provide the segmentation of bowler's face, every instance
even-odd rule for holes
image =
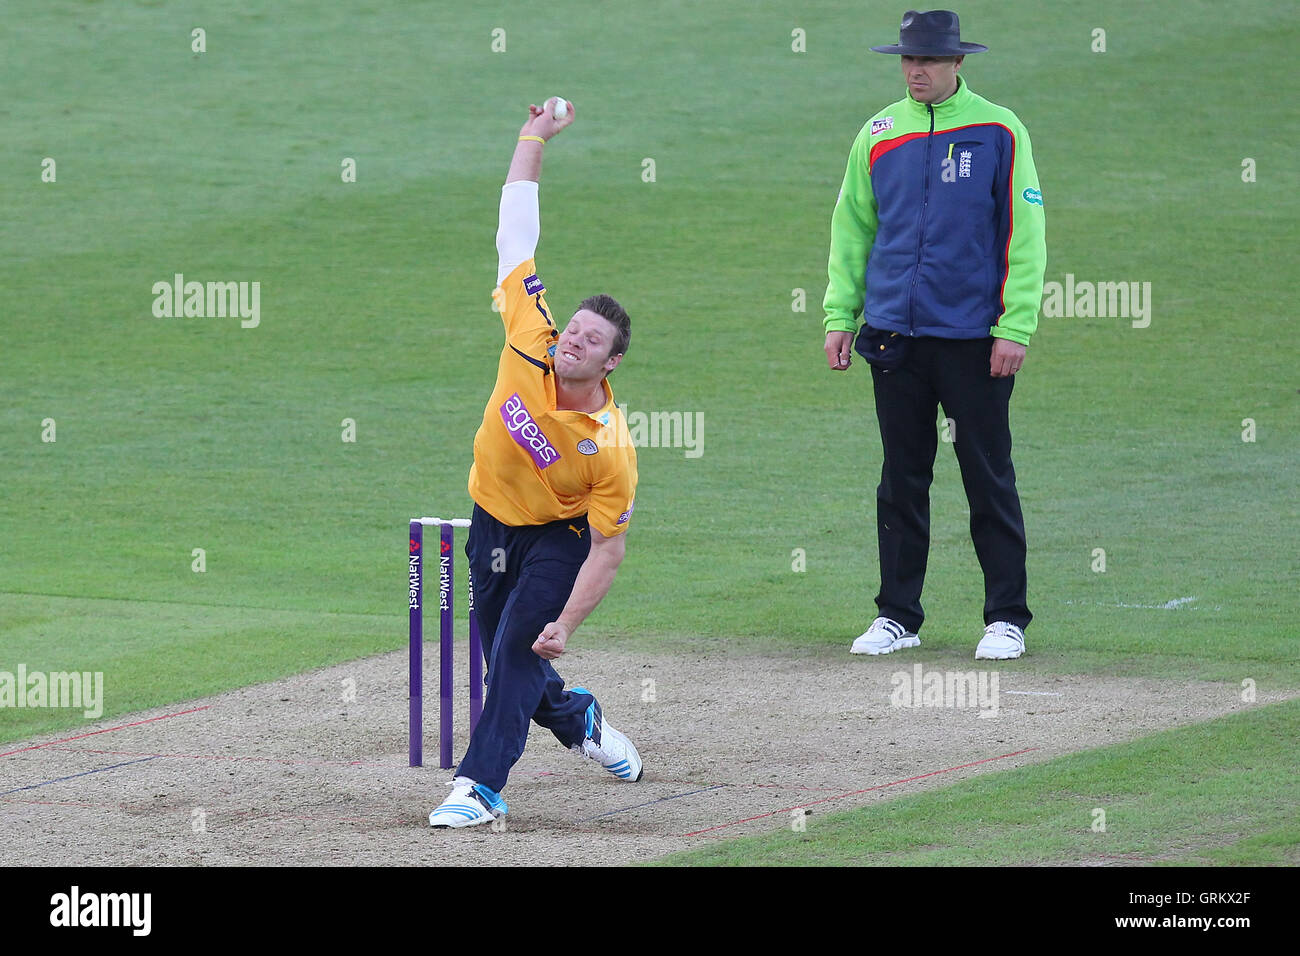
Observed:
[[[587,310],[578,310],[560,335],[555,355],[555,370],[560,377],[573,380],[600,379],[620,363],[621,357],[610,355],[617,331],[613,323],[597,313]]]
[[[951,96],[957,90],[957,74],[964,57],[925,57],[904,55],[900,57],[903,76],[913,99],[922,104],[937,104]]]

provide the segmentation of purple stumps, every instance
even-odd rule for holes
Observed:
[[[453,563],[454,529],[450,523],[443,523],[440,528],[439,580],[440,638],[440,769],[452,768],[453,720],[453,627],[454,623],[453,600]]]
[[[408,679],[409,701],[409,764],[414,767],[422,765],[422,596],[422,552],[423,527],[420,521],[414,520],[410,522],[409,537],[408,582],[409,612],[409,670]]]
[[[409,762],[413,767],[422,765],[423,735],[422,721],[423,681],[423,529],[426,524],[439,526],[438,578],[439,586],[439,768],[453,768],[454,716],[453,709],[454,657],[454,528],[470,526],[470,519],[423,518],[410,520],[409,539]],[[473,582],[471,574],[467,579],[469,604],[469,686],[470,734],[474,732],[482,712],[484,691],[484,659],[474,604]]]

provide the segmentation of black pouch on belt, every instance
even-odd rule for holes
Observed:
[[[905,360],[911,341],[903,334],[873,328],[864,323],[857,336],[855,343],[855,351],[871,364],[884,371],[896,370]]]

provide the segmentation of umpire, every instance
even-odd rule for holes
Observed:
[[[872,116],[855,139],[833,218],[825,307],[825,350],[831,370],[847,370],[854,350],[869,362],[884,455],[876,503],[881,581],[875,621],[852,643],[852,654],[882,654],[917,645],[924,616],[921,599],[929,547],[929,494],[937,445],[937,409],[943,406],[945,437],[953,442],[970,510],[970,531],[985,579],[984,633],[976,648],[976,659],[1012,659],[1025,652],[1024,629],[1032,618],[1026,599],[1026,542],[1011,453],[1008,405],[1037,320],[1046,259],[1044,209],[1027,132],[1014,113],[975,94],[959,74],[965,56],[988,48],[961,41],[958,15],[950,11],[906,12],[897,45],[871,47],[875,52],[899,55],[908,95]]]

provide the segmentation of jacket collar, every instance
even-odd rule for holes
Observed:
[[[933,107],[936,117],[950,116],[957,113],[968,105],[973,95],[965,81],[959,73],[957,77],[958,89],[947,99]],[[920,103],[913,98],[909,88],[906,93],[906,101],[910,109],[917,111],[920,115],[928,115],[927,104]]]

